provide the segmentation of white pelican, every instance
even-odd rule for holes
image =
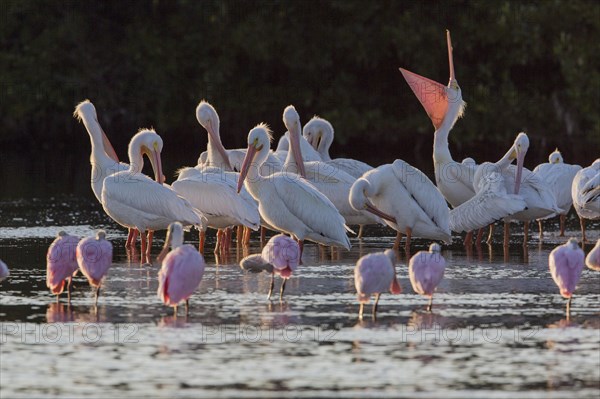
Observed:
[[[329,199],[336,207],[345,220],[347,225],[384,224],[381,219],[361,209],[357,210],[350,205],[349,198],[350,188],[357,179],[339,169],[326,163],[317,161],[309,162],[304,162],[302,157],[301,148],[301,129],[299,115],[292,105],[285,108],[283,115],[283,120],[286,127],[290,133],[290,150],[284,166],[284,173],[289,174],[297,173],[301,176],[305,178]]]
[[[461,90],[455,77],[451,40],[449,31],[447,31],[447,39],[450,73],[450,79],[447,87],[441,84],[401,68],[400,71],[429,116],[435,128],[433,150],[433,158],[436,184],[438,188],[452,207],[456,207],[473,197],[475,193],[473,182],[475,167],[469,163],[461,163],[454,160],[451,155],[448,144],[448,136],[457,119],[463,115],[466,104],[462,99]]]
[[[206,153],[201,153],[197,163],[200,168],[206,166],[218,167],[226,171],[239,171],[246,153],[246,149],[240,149],[226,150],[221,142],[220,133],[220,120],[218,114],[213,106],[203,99],[196,108],[196,115],[198,122],[208,131],[208,143]],[[266,162],[261,168],[261,174],[266,175],[281,171],[283,165],[274,154],[270,152]]]
[[[524,159],[529,146],[529,140],[526,134],[522,132],[517,135],[513,144],[506,154],[497,163],[485,162],[477,167],[474,177],[474,186],[482,189],[487,186],[485,181],[501,179],[507,194],[517,194],[524,200],[526,205],[524,209],[514,213],[509,213],[505,219],[504,244],[508,246],[509,238],[509,221],[514,220],[525,222],[524,231],[524,246],[527,242],[529,221],[547,216],[554,213],[563,211],[556,205],[556,199],[553,193],[543,180],[527,169],[523,167]],[[506,195],[501,190],[494,193],[502,198],[501,208],[497,208],[499,202],[482,202],[478,204],[483,208],[477,213],[484,217],[488,211],[487,216],[495,221],[498,216],[498,212],[512,212],[516,207],[520,207],[520,198]],[[482,226],[486,225],[484,220],[480,220]],[[516,166],[510,164],[516,159]],[[497,178],[490,174],[497,173]],[[488,188],[494,188],[492,183]],[[496,206],[495,210],[489,209]],[[474,213],[473,208],[469,212]]]
[[[91,147],[90,164],[91,162],[91,184],[92,190],[98,201],[101,203],[101,198],[103,182],[106,177],[118,172],[129,170],[129,165],[119,162],[118,158],[111,144],[99,123],[95,107],[89,100],[84,100],[76,106],[73,116],[83,123],[90,137]],[[135,245],[134,235],[134,231],[130,229],[127,237],[126,248]]]
[[[573,205],[580,219],[582,234],[582,239],[585,243],[587,240],[585,233],[585,219],[595,220],[600,218],[600,158],[598,158],[588,167],[584,168],[577,173],[572,184],[572,193]]]
[[[411,237],[413,236],[436,240],[441,240],[451,243],[451,234],[449,226],[449,210],[445,200],[432,182],[420,171],[402,160],[398,159],[391,164],[382,165],[367,173],[353,184],[349,198],[350,202],[355,209],[366,210],[383,218],[389,226],[398,232],[397,239],[394,248],[398,248],[400,238],[402,233],[406,234],[406,251],[409,252]]]
[[[194,168],[184,168],[179,171],[177,180],[172,183],[173,190],[188,200],[194,208],[200,210],[207,219],[207,226],[216,229],[223,229],[235,226],[242,225],[254,230],[258,229],[260,225],[260,217],[257,203],[245,189],[238,196],[237,191],[237,173],[225,173],[217,168],[205,168],[201,170]],[[203,252],[204,237],[201,232],[200,245],[200,252]]]
[[[319,161],[323,161],[321,156],[304,137],[300,137],[300,151],[302,155],[302,159],[306,162]],[[286,131],[280,138],[276,149],[274,152],[274,154],[280,161],[282,165],[284,165],[289,153],[289,131]]]
[[[281,172],[266,176],[261,175],[259,166],[263,164],[267,158],[270,150],[271,134],[269,128],[263,124],[259,124],[249,132],[247,153],[243,163],[237,188],[239,193],[243,185],[259,204],[259,211],[263,219],[274,228],[295,237],[299,242],[302,254],[302,245],[304,238],[324,245],[331,245],[350,249],[351,245],[346,233],[347,228],[344,223],[344,219],[332,203],[312,185],[304,179]]]
[[[347,173],[355,178],[359,178],[365,173],[374,168],[363,162],[354,159],[338,158],[332,160],[329,154],[329,149],[334,139],[334,129],[330,122],[322,118],[315,116],[303,127],[303,136],[312,147],[317,150],[323,162],[333,166]]]
[[[558,207],[564,210],[560,215],[560,236],[564,237],[565,224],[566,216],[570,209],[572,204],[571,188],[573,180],[578,171],[582,169],[579,165],[564,164],[561,153],[557,149],[549,155],[549,162],[538,165],[532,172],[540,177],[550,186],[556,197]],[[543,233],[542,226],[542,219],[538,220],[540,239]],[[552,214],[550,217],[556,216]]]
[[[131,138],[128,150],[130,165],[127,171],[118,172],[104,179],[102,193],[102,202],[105,212],[118,223],[123,226],[140,231],[142,244],[142,262],[149,261],[153,231],[167,229],[170,223],[178,221],[187,226],[193,225],[203,230],[205,219],[201,212],[193,208],[188,201],[177,195],[175,191],[159,183],[163,178],[160,154],[163,146],[162,138],[152,130],[142,130]],[[147,155],[150,160],[157,182],[141,173],[143,166],[143,155]],[[143,233],[148,229],[148,247]]]

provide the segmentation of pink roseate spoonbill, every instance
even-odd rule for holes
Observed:
[[[82,273],[88,280],[90,285],[96,288],[95,293],[95,305],[97,305],[99,295],[102,281],[112,263],[113,248],[111,243],[107,240],[105,231],[99,230],[94,237],[88,237],[81,240],[76,248],[76,252],[77,262]]]
[[[59,231],[57,236],[48,249],[46,258],[47,262],[46,284],[53,294],[56,294],[57,303],[60,295],[63,292],[66,280],[68,280],[68,302],[70,302],[72,277],[76,275],[78,270],[78,265],[76,257],[76,249],[79,242],[79,238],[68,234],[63,231]]]
[[[564,237],[566,215],[568,214],[573,202],[571,191],[572,183],[576,174],[582,167],[578,165],[565,164],[561,152],[557,149],[549,155],[549,162],[538,165],[534,168],[533,173],[543,179],[551,188],[556,197],[557,204],[559,208],[563,209],[563,212],[559,214],[560,220],[560,237]],[[540,239],[542,237],[543,231],[542,219],[538,219]],[[556,215],[551,215],[545,219],[553,217]]]
[[[355,286],[357,293],[357,297],[360,304],[359,317],[362,321],[364,304],[369,302],[372,295],[376,296],[372,311],[372,317],[376,319],[377,307],[381,294],[388,291],[393,294],[397,294],[401,293],[401,288],[397,280],[395,266],[396,257],[394,250],[387,250],[383,252],[368,254],[359,259],[354,270]]]
[[[600,218],[600,158],[598,158],[588,167],[584,168],[578,172],[573,180],[572,187],[572,193],[573,205],[580,219],[580,223],[582,232],[582,238],[583,242],[587,242],[587,238],[585,232],[585,219],[595,220]]]
[[[584,265],[584,259],[585,255],[582,249],[578,245],[576,238],[570,238],[565,244],[557,246],[550,254],[549,259],[549,268],[553,279],[560,291],[561,296],[568,299],[567,308],[567,318],[570,313],[570,306],[573,293],[580,278]]]
[[[322,161],[337,168],[347,173],[356,179],[360,178],[363,174],[374,168],[363,162],[353,159],[342,158],[330,159],[329,149],[334,139],[334,129],[330,122],[315,115],[303,128],[303,136],[312,147],[318,151]]]
[[[402,232],[406,234],[406,252],[410,252],[410,242],[412,236],[451,242],[451,234],[449,226],[449,209],[443,197],[431,181],[420,170],[399,159],[390,164],[383,165],[368,172],[353,184],[349,197],[350,202],[355,209],[363,209],[373,213],[383,218],[389,226],[398,232],[394,248],[398,249]]]
[[[94,105],[88,100],[84,100],[76,106],[73,116],[83,123],[90,137],[91,147],[90,164],[91,162],[91,184],[92,190],[98,201],[102,202],[101,198],[102,192],[103,182],[105,178],[115,173],[128,170],[130,165],[120,162],[113,147],[98,121],[97,113]],[[135,235],[134,230],[129,229],[126,247],[133,247],[135,244]]]
[[[184,237],[182,224],[178,222],[174,222],[169,226],[164,246],[158,259],[163,263],[158,275],[159,285],[157,294],[165,305],[174,307],[174,314],[177,315],[177,307],[180,302],[185,301],[186,316],[189,311],[189,298],[199,286],[203,276],[206,264],[202,255],[191,245],[187,244],[183,244]],[[170,247],[171,251],[167,253]]]
[[[352,207],[349,201],[350,188],[356,179],[347,173],[322,161],[304,162],[301,153],[301,140],[305,140],[301,136],[301,128],[299,115],[294,107],[291,105],[285,108],[283,115],[283,121],[290,134],[290,151],[284,165],[284,172],[291,177],[295,173],[306,179],[332,202],[344,218],[347,225],[358,225],[383,224],[382,219],[377,216],[362,209],[356,209]]]
[[[291,235],[299,241],[301,256],[302,252],[303,240],[307,239],[325,245],[331,245],[345,248],[349,250],[351,246],[346,233],[348,229],[343,218],[328,198],[317,190],[312,184],[301,178],[291,178],[289,174],[283,173],[276,173],[267,177],[260,174],[260,167],[265,161],[268,155],[271,138],[270,128],[263,124],[259,124],[248,133],[248,150],[242,166],[237,188],[239,193],[243,185],[259,204],[259,211],[263,220],[276,230]]]
[[[178,221],[187,226],[196,226],[199,230],[203,230],[206,220],[200,211],[192,207],[190,203],[167,186],[161,183],[163,178],[160,154],[163,146],[162,138],[152,130],[141,130],[130,140],[129,147],[130,168],[126,171],[115,173],[105,179],[102,194],[102,203],[105,211],[110,216],[120,225],[140,231],[142,246],[142,263],[149,263],[153,231],[167,229],[170,223]],[[141,173],[143,166],[143,155],[147,155],[152,165],[155,174],[156,182]],[[144,234],[148,230],[147,242]]]
[[[263,248],[262,253],[262,257],[265,261],[273,266],[273,271],[271,277],[270,289],[267,300],[271,298],[272,293],[274,286],[274,275],[279,275],[283,280],[280,291],[280,300],[282,300],[286,283],[298,266],[300,261],[300,249],[298,243],[291,238],[280,233],[279,235],[273,236]]]
[[[429,251],[419,251],[409,260],[409,275],[412,287],[415,292],[421,295],[427,296],[430,298],[427,311],[431,311],[434,292],[441,281],[444,274],[446,263],[444,258],[441,254],[441,248],[439,244],[434,243],[429,246]]]
[[[9,277],[10,273],[10,272],[7,266],[4,262],[0,260],[0,282]]]
[[[599,271],[600,271],[600,240],[599,238],[594,248],[590,251],[586,257],[585,262],[587,267],[592,270]]]

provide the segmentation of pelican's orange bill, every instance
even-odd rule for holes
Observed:
[[[414,93],[421,103],[431,120],[436,130],[440,127],[446,114],[448,107],[448,98],[446,90],[446,86],[434,81],[404,69],[400,67],[400,71]]]

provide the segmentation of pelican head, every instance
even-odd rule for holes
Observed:
[[[437,253],[437,254],[441,253],[441,246],[437,243],[432,243],[429,248],[429,252],[432,253]]]
[[[385,213],[377,208],[369,201],[368,197],[375,195],[375,190],[369,181],[364,178],[360,178],[355,181],[350,190],[349,197],[350,206],[358,211],[365,210],[392,223],[396,223],[396,219],[392,216]]]
[[[142,129],[131,139],[128,150],[130,161],[130,169],[136,173],[141,172],[143,165],[143,155],[146,155],[150,161],[155,175],[155,179],[158,183],[162,184],[164,180],[162,170],[161,153],[163,146],[162,138],[153,130],[149,129]]]
[[[238,181],[237,192],[239,193],[251,166],[255,167],[258,174],[258,169],[264,162],[268,156],[268,154],[272,137],[271,131],[267,124],[262,123],[250,130],[248,137],[248,148],[242,164]]]
[[[400,70],[408,84],[423,106],[437,131],[444,125],[451,129],[455,122],[463,115],[466,104],[462,99],[462,93],[455,76],[453,60],[453,50],[451,41],[450,32],[446,30],[447,34],[447,40],[450,76],[448,85],[447,86],[401,68]]]
[[[554,164],[559,164],[563,163],[563,159],[561,154],[557,147],[554,152],[552,152],[549,156],[549,163]]]
[[[213,106],[203,99],[198,105],[196,109],[196,117],[199,123],[208,133],[209,140],[216,148],[223,159],[225,164],[224,166],[232,170],[227,152],[222,144],[220,137],[220,120],[218,114]],[[223,165],[216,165],[219,167],[223,167]]]
[[[301,129],[300,118],[298,113],[293,105],[289,105],[284,109],[283,116],[283,121],[289,132],[290,149],[291,149],[294,160],[297,166],[298,172],[302,177],[306,177],[305,169],[300,146],[300,141]]]
[[[106,238],[106,232],[103,230],[98,230],[96,234],[96,240],[105,240]]]
[[[158,256],[157,260],[161,263],[168,252],[169,248],[175,249],[183,245],[184,234],[183,233],[183,225],[179,222],[174,222],[169,225],[163,248]]]
[[[97,121],[97,115],[96,110],[94,106],[90,101],[91,100],[86,99],[78,104],[75,109],[73,116],[75,118],[79,121],[85,120],[85,117],[88,116],[95,118]]]
[[[303,136],[313,148],[321,153],[328,150],[334,138],[334,130],[332,125],[328,121],[317,116],[315,116],[303,127]]]
[[[463,159],[461,163],[464,165],[472,166],[476,166],[476,161],[472,158],[468,157],[468,158]]]
[[[518,194],[520,189],[522,173],[524,161],[525,156],[529,147],[529,143],[528,136],[524,132],[520,132],[514,142],[511,155],[511,160],[516,158],[517,162],[517,169],[516,173],[515,182],[514,194]]]

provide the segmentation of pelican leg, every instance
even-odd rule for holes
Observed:
[[[225,229],[225,236],[224,249],[226,254],[229,254],[232,240],[232,228],[229,227]]]
[[[206,236],[206,232],[204,231],[200,231],[199,234],[199,251],[203,256],[204,252],[204,248]]]
[[[240,247],[243,240],[244,231],[242,225],[238,225],[236,229],[236,246],[239,247]]]
[[[189,299],[185,301],[185,313],[187,317],[189,314]]]
[[[585,219],[580,216],[580,223],[582,234],[582,243],[587,242],[585,227]]]
[[[363,237],[363,233],[364,225],[360,225],[359,228],[359,230],[357,238],[360,240],[362,240]]]
[[[134,229],[129,228],[128,230],[128,234],[127,239],[125,246],[126,248],[130,248],[132,245],[132,240],[134,232]]]
[[[359,320],[362,320],[363,319],[363,315],[364,303],[361,302],[360,304],[359,311]]]
[[[402,236],[402,233],[398,231],[396,237],[395,242],[393,248],[396,251],[400,250],[399,249]]]
[[[469,247],[473,246],[472,245],[473,232],[471,231],[469,231],[466,235],[464,241],[464,246]]]
[[[260,228],[260,242],[261,248],[264,247],[266,238],[266,228],[262,226]]]
[[[559,216],[560,224],[560,237],[564,237],[565,228],[566,216],[567,215],[562,214]]]
[[[149,230],[147,234],[147,238],[148,244],[147,242],[146,251],[147,251],[146,255],[148,262],[150,262],[151,248],[152,248],[153,236],[154,231],[150,230]]]
[[[95,294],[95,306],[97,306],[98,300],[100,293],[100,287],[99,285],[96,289]]]
[[[566,312],[567,320],[571,319],[570,318],[570,310],[572,297],[569,297],[569,299],[566,306]]]
[[[430,312],[431,312],[432,308],[433,295],[431,295],[430,298],[427,308],[427,311]]]
[[[214,251],[215,254],[219,253],[220,250],[223,233],[224,232],[220,229],[218,229],[217,232],[217,238],[215,246]]]
[[[377,311],[378,307],[378,303],[380,298],[381,293],[377,293],[376,296],[372,311],[372,316],[375,321],[376,318]]]
[[[479,228],[478,231],[476,238],[476,245],[478,245],[482,242],[481,241],[483,234],[483,228]]]
[[[274,288],[274,272],[273,274],[272,272],[271,277],[270,287],[267,299],[270,300],[271,298],[272,293]]]
[[[146,252],[147,252],[147,248],[146,235],[142,234],[140,234],[141,246],[141,255],[140,253],[141,262],[142,264],[147,263]]]
[[[543,223],[541,219],[539,220],[538,221],[539,237],[540,241],[542,240],[543,236]]]
[[[301,265],[303,264],[302,260],[303,250],[304,245],[303,240],[298,240],[299,250],[300,248],[299,255],[299,264]]]
[[[508,247],[509,244],[510,222],[505,221],[504,224],[504,246],[507,247]]]
[[[407,227],[406,231],[406,235],[405,250],[408,256],[409,253],[410,255],[410,247],[411,241],[412,229],[408,227]]]
[[[489,225],[489,232],[487,240],[486,239],[487,244],[491,244],[492,242],[494,228],[494,224],[493,223]]]
[[[246,247],[248,247],[250,242],[251,234],[251,229],[248,227],[244,226],[244,234],[243,245]]]
[[[524,237],[523,246],[526,246],[528,242],[529,225],[529,221],[525,221],[527,222],[524,222]]]
[[[280,302],[283,298],[283,296],[287,280],[288,279],[283,279],[283,281],[281,285],[280,292]]]

